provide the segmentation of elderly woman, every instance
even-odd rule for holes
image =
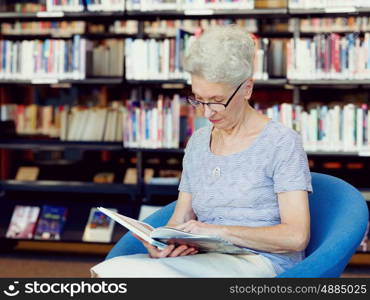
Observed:
[[[161,251],[144,241],[144,245],[148,250],[150,256],[142,254],[115,257],[92,268],[93,275],[105,277],[273,277],[293,266],[304,258],[304,251],[310,237],[310,220],[308,200],[308,192],[312,191],[310,174],[306,157],[299,134],[279,123],[269,119],[252,108],[249,103],[253,87],[252,79],[254,55],[254,44],[248,34],[234,26],[214,27],[203,34],[192,46],[184,62],[186,70],[191,74],[193,95],[187,98],[191,105],[202,110],[211,125],[197,130],[190,139],[186,148],[183,163],[183,170],[176,207],[167,225],[193,233],[218,236],[237,245],[255,250],[257,254],[247,255],[237,255],[214,253],[197,253],[196,249],[184,245],[178,246],[171,245]]]

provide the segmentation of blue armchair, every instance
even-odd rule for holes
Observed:
[[[342,180],[332,176],[316,173],[312,173],[312,182],[314,192],[309,196],[310,202],[311,226],[311,238],[308,246],[306,250],[306,258],[292,268],[277,277],[339,277],[359,245],[366,229],[367,223],[369,219],[368,208],[361,194],[351,185]],[[108,254],[107,259],[122,255],[126,255],[140,253],[146,253],[146,250],[139,241],[128,232],[112,249]],[[175,201],[157,211],[144,221],[155,227],[164,226],[172,213],[175,206]]]

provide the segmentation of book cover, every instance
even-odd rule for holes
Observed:
[[[8,229],[6,235],[7,238],[18,239],[32,239],[34,234],[35,229],[37,220],[39,214],[40,208],[36,206],[27,206],[17,205],[14,209]]]
[[[148,224],[128,217],[102,207],[98,207],[99,210],[144,240],[158,248],[163,249],[168,245],[172,244],[181,245],[185,244],[195,248],[200,252],[215,252],[235,254],[252,254],[256,253],[255,251],[242,247],[233,244],[216,236],[194,234],[182,231],[174,228],[166,227],[162,227],[154,228]]]
[[[111,218],[94,207],[95,208],[91,208],[87,224],[86,224],[82,239],[83,241],[90,242],[104,242],[108,243],[111,242],[112,235],[114,227],[114,222]],[[117,212],[117,209],[110,209],[110,211]]]
[[[24,167],[19,167],[15,179],[18,181],[33,181],[37,180],[39,174],[39,170],[40,171],[38,167],[28,167],[22,166]]]
[[[66,219],[67,211],[67,207],[57,206],[44,205],[38,222],[35,234],[35,239],[56,240],[61,240],[61,235]]]

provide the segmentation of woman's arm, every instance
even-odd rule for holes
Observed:
[[[176,204],[174,212],[169,220],[167,224],[167,226],[173,227],[177,225],[179,225],[191,220],[195,220],[196,216],[192,208],[192,197],[190,193],[184,192],[179,192],[179,196]]]
[[[310,220],[308,200],[308,196],[306,191],[292,191],[290,192],[283,192],[278,194],[278,199],[281,218],[281,224],[271,226],[261,227],[231,226],[217,225],[207,224],[196,221],[188,221],[187,223],[177,226],[177,228],[185,231],[202,234],[209,234],[216,235],[237,245],[263,251],[275,253],[284,253],[288,252],[301,251],[305,249],[308,243],[310,235]]]

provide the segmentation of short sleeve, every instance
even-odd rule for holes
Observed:
[[[274,192],[277,193],[301,190],[312,192],[311,175],[308,164],[307,154],[304,151],[300,135],[293,131],[289,131],[278,141],[273,163],[273,172]]]
[[[178,190],[181,192],[184,192],[191,193],[189,175],[189,170],[191,151],[191,146],[193,137],[192,136],[189,140],[185,149],[185,153],[183,158],[182,167],[182,171],[181,178]]]

